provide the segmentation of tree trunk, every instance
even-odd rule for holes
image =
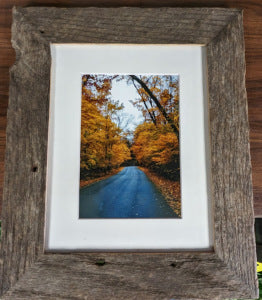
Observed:
[[[143,81],[136,76],[134,75],[130,75],[130,77],[141,85],[141,86],[146,92],[154,102],[163,116],[171,127],[176,135],[179,142],[179,131],[175,125],[175,124],[173,121],[166,112],[164,108],[152,92]]]
[[[142,94],[141,96],[137,87],[135,83],[133,77],[132,80],[133,84],[136,89],[138,93],[141,97],[141,98],[146,109],[151,119],[155,126],[156,124],[156,119],[154,115],[154,114],[151,113],[147,105],[145,100],[143,99]]]

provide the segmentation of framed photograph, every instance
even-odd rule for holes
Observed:
[[[81,136],[79,218],[181,218],[180,187],[179,131],[179,75],[127,75],[87,74],[82,76]],[[157,183],[165,178],[171,180],[162,183],[167,187],[174,187],[174,195],[167,195],[168,189],[157,189],[153,182]],[[152,173],[145,166],[159,172],[159,176]]]
[[[210,155],[207,95],[206,82],[206,52],[201,45],[126,45],[118,44],[80,45],[56,44],[51,46],[52,65],[51,70],[51,88],[47,172],[47,199],[45,243],[46,250],[60,251],[121,250],[151,250],[200,249],[209,249],[213,248],[212,209],[210,190]],[[170,230],[175,235],[175,239],[169,234]]]
[[[246,90],[242,11],[235,9],[201,8],[55,8],[36,7],[13,9],[12,42],[18,58],[11,70],[10,93],[8,116],[5,177],[2,222],[1,261],[1,291],[8,299],[31,298],[63,298],[96,299],[107,298],[192,299],[257,298],[257,286],[252,189]]]

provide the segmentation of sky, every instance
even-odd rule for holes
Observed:
[[[113,100],[117,100],[124,105],[123,113],[127,114],[127,118],[130,118],[131,120],[128,125],[126,129],[133,131],[136,127],[139,124],[143,122],[143,117],[142,112],[137,109],[129,100],[134,100],[138,98],[139,98],[138,94],[134,86],[132,85],[127,85],[127,83],[125,79],[124,79],[120,81],[113,80],[112,83],[111,95]]]

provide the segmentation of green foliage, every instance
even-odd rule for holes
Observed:
[[[258,274],[259,288],[259,300],[262,300],[262,272],[259,272]]]

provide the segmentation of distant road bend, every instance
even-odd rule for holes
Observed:
[[[80,189],[80,209],[79,217],[82,218],[178,218],[178,216],[170,207],[165,200],[163,195],[158,190],[154,184],[149,180],[145,173],[135,166],[125,167],[125,168],[117,174],[105,179]]]

